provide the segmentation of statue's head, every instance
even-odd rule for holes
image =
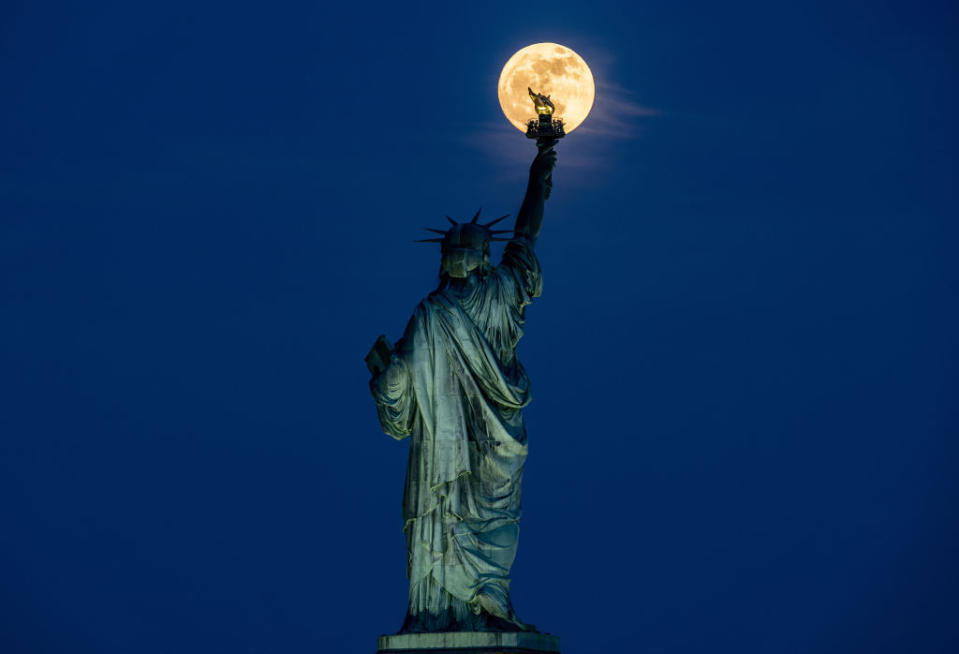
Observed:
[[[455,224],[447,231],[441,243],[442,255],[442,272],[452,278],[465,278],[473,271],[489,263],[491,231],[484,226],[471,223]]]
[[[456,279],[466,278],[475,271],[484,269],[489,266],[490,246],[491,241],[502,241],[507,239],[496,237],[496,234],[506,233],[512,230],[494,230],[490,228],[508,216],[503,216],[486,224],[477,223],[481,211],[477,211],[471,221],[460,223],[446,216],[451,225],[448,230],[428,229],[428,231],[444,235],[440,238],[425,239],[417,242],[431,242],[440,243],[442,252],[441,275]]]

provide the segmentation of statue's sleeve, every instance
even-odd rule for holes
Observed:
[[[393,357],[387,369],[373,379],[370,384],[371,392],[376,402],[379,420],[385,433],[400,441],[411,434],[416,410],[416,405],[409,366],[401,354]]]
[[[507,243],[499,269],[501,275],[515,286],[520,308],[530,303],[532,299],[541,295],[542,289],[542,275],[541,268],[530,241],[524,237],[517,237],[512,239]]]

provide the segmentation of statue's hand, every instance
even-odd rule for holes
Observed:
[[[366,364],[371,374],[375,377],[379,375],[388,368],[392,357],[392,345],[388,339],[384,336],[380,336],[374,344],[370,351],[365,358]]]
[[[407,392],[411,383],[410,371],[405,361],[400,357],[393,357],[389,364],[383,369],[374,373],[370,383],[370,389],[374,397],[395,399],[404,396]]]
[[[531,164],[530,173],[530,177],[531,181],[537,181],[544,184],[548,183],[556,164],[556,153],[552,148],[552,144],[547,148],[541,149]]]

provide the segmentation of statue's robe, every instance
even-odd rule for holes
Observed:
[[[528,241],[519,237],[508,243],[500,266],[472,274],[465,284],[438,289],[418,306],[389,364],[401,368],[376,377],[371,386],[384,432],[398,439],[412,436],[403,505],[404,529],[408,546],[409,610],[403,631],[525,629],[512,610],[509,594],[509,571],[517,549],[522,471],[527,452],[527,439],[521,410],[530,400],[530,383],[514,352],[522,333],[525,306],[541,293],[541,269]]]

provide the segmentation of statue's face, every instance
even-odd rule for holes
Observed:
[[[488,260],[489,250],[490,230],[485,226],[472,223],[455,224],[445,235],[442,244],[443,257],[442,262],[442,272],[451,278],[461,279],[469,277],[470,273],[480,267]]]
[[[471,272],[481,266],[484,260],[482,251],[470,248],[452,248],[443,254],[442,265],[443,272],[452,278],[467,278]]]

